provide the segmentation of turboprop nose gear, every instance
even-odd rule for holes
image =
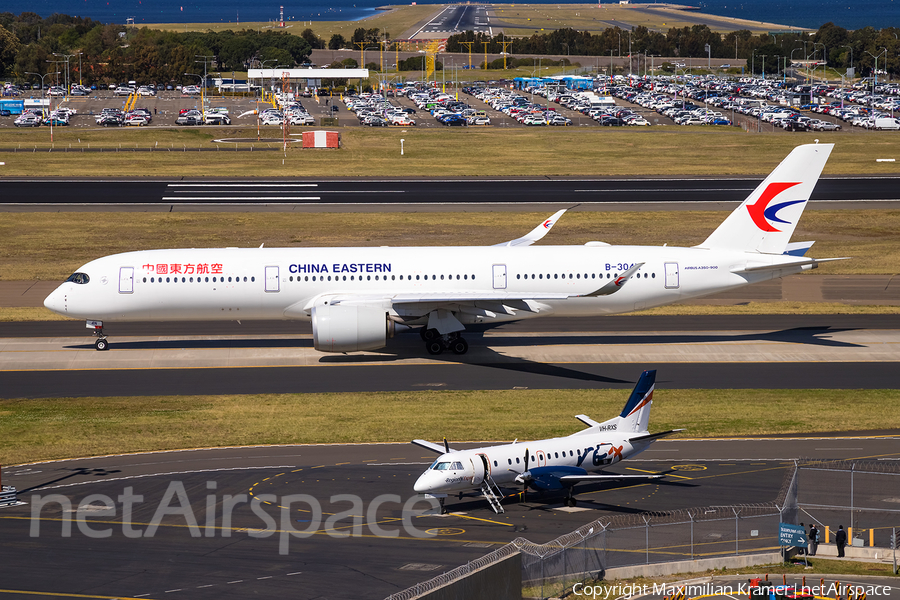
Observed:
[[[88,320],[86,323],[86,328],[93,330],[93,335],[97,338],[94,344],[96,350],[101,351],[109,350],[109,343],[107,337],[103,332],[103,321]]]

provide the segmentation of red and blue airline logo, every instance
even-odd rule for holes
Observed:
[[[548,219],[541,225],[546,229],[550,229],[553,225],[554,223],[553,219]]]
[[[768,185],[755,204],[748,204],[747,208],[751,218],[758,228],[765,232],[778,232],[782,231],[772,225],[771,222],[789,224],[789,222],[779,218],[776,214],[783,208],[796,204],[804,202],[806,200],[793,200],[780,203],[769,206],[769,203],[777,196],[784,191],[794,186],[799,185],[800,182],[775,182]]]

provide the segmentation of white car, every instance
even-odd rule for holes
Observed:
[[[139,88],[137,93],[141,96],[156,96],[156,91],[147,87],[142,87],[140,88]]]
[[[264,125],[272,125],[281,126],[283,123],[283,116],[279,115],[270,114],[261,116],[261,123]]]

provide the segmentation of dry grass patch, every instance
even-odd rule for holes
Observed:
[[[349,394],[305,394],[104,398],[65,398],[0,400],[0,464],[69,457],[195,447],[268,444],[385,442],[406,442],[414,438],[464,440],[539,439],[570,434],[581,428],[572,415],[584,413],[601,420],[618,414],[627,397],[628,389],[614,390],[439,391]],[[865,430],[900,429],[900,390],[666,390],[664,380],[659,384],[651,422],[653,431],[687,427],[686,437],[699,437],[822,432],[845,426]],[[847,419],[848,406],[855,407],[852,422]]]
[[[90,260],[113,253],[160,248],[211,247],[235,246],[256,247],[263,243],[268,247],[489,245],[520,236],[548,216],[544,213],[525,212],[467,213],[219,213],[64,213],[41,213],[40,219],[29,213],[0,213],[0,280],[61,280]],[[900,210],[807,210],[794,239],[818,240],[810,254],[819,257],[853,256],[853,260],[828,263],[815,272],[819,274],[894,274],[900,261]],[[597,240],[613,244],[629,244],[691,246],[702,242],[727,216],[727,211],[630,212],[574,212],[567,213],[543,244],[578,245]]]
[[[184,130],[152,127],[128,130],[63,130],[55,133],[55,148],[122,147],[123,151],[104,154],[40,152],[50,146],[46,130],[0,131],[0,148],[37,148],[36,152],[18,153],[0,152],[6,176],[76,176],[115,177],[123,175],[170,177],[221,177],[222,173],[272,177],[304,177],[343,176],[368,177],[503,177],[586,176],[591,177],[680,176],[763,176],[773,169],[795,146],[819,140],[838,144],[825,168],[825,174],[895,175],[893,163],[878,163],[876,159],[900,156],[900,137],[888,132],[839,132],[786,135],[744,133],[729,127],[678,129],[656,126],[636,130],[613,131],[599,127],[531,128],[493,126],[486,128],[343,128],[341,150],[312,152],[289,146],[287,152],[234,152],[231,144],[221,144],[220,152],[178,152],[183,148],[213,147],[212,140],[221,137],[256,138],[256,128]],[[155,147],[175,149],[170,152],[125,152],[130,147]],[[264,136],[281,137],[280,129],[268,128]],[[356,118],[345,111],[339,113],[341,119]],[[399,156],[401,137],[405,140],[403,157]]]

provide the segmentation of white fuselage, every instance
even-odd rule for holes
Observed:
[[[400,321],[427,313],[429,306],[446,309],[445,293],[459,309],[457,317],[464,324],[499,322],[541,315],[582,316],[621,313],[675,302],[797,272],[809,267],[794,266],[737,274],[731,271],[749,266],[777,264],[783,256],[692,248],[589,245],[579,246],[481,247],[438,247],[195,249],[157,250],[123,253],[94,260],[78,270],[90,279],[86,283],[64,282],[44,302],[53,311],[71,317],[106,321],[308,319],[317,300],[329,296],[360,298],[359,302],[382,302]],[[644,263],[636,275],[612,296],[584,297],[617,277],[635,263]],[[391,298],[406,297],[406,304],[391,304]],[[411,304],[409,298],[419,295],[423,301]]]
[[[517,476],[526,471],[525,456],[527,450],[529,458],[528,470],[543,467],[571,467],[583,469],[589,473],[599,471],[608,466],[635,455],[647,448],[651,442],[630,443],[627,438],[611,433],[595,433],[588,429],[569,436],[528,442],[520,442],[469,450],[455,451],[443,454],[418,479],[414,486],[415,491],[421,493],[451,493],[480,487],[487,473],[499,486],[513,486]]]

